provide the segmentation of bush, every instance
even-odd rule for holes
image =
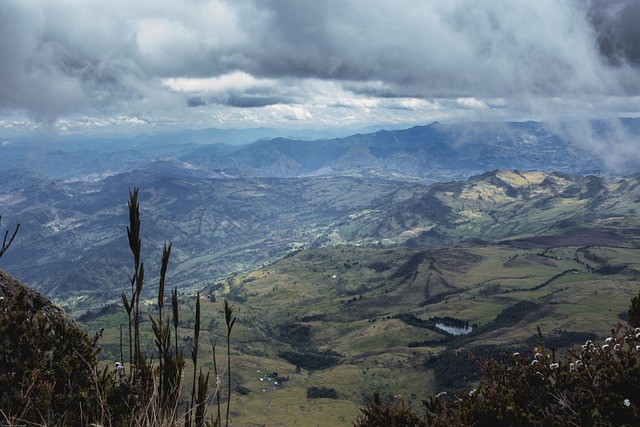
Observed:
[[[305,369],[314,370],[319,370],[328,368],[340,363],[340,359],[335,355],[337,354],[330,351],[316,352],[306,352],[302,353],[293,351],[284,351],[279,353],[279,356],[294,365]]]
[[[360,409],[361,413],[354,423],[354,427],[376,427],[380,426],[397,427],[428,427],[427,422],[419,417],[411,408],[406,407],[402,399],[398,398],[394,400],[386,400],[382,402],[378,393],[375,392],[373,402]]]
[[[312,386],[307,389],[307,398],[321,398],[338,399],[337,391],[333,388],[321,387]]]
[[[85,422],[105,419],[104,406],[97,391],[111,389],[114,385],[112,379],[105,374],[98,376],[97,367],[95,341],[91,339],[58,309],[41,296],[0,271],[0,293],[3,297],[0,301],[0,407],[4,416],[17,421],[26,420],[38,423],[54,425],[81,425]]]
[[[533,349],[532,357],[515,354],[502,360],[492,359],[482,363],[483,375],[476,389],[459,393],[451,399],[435,396],[426,401],[427,420],[438,425],[467,425],[480,422],[490,425],[637,425],[640,420],[640,389],[636,386],[640,380],[640,356],[638,352],[640,341],[636,336],[640,330],[628,330],[623,333],[621,324],[605,343],[585,342],[580,352],[570,352],[565,358],[557,359],[554,351],[549,352],[541,345]]]

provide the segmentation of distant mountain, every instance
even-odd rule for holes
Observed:
[[[221,155],[207,146],[200,147],[180,157],[206,170],[222,168],[231,175],[284,177],[342,175],[392,177],[400,175],[431,182],[461,179],[490,170],[499,169],[540,170],[549,172],[558,171],[570,173],[617,175],[630,173],[640,168],[640,159],[627,158],[612,170],[605,153],[592,151],[587,143],[576,139],[570,125],[554,125],[532,122],[518,123],[471,123],[446,125],[437,123],[408,129],[352,135],[344,138],[314,141],[303,141],[281,138],[261,141],[245,145]],[[640,119],[622,120],[620,126],[628,135],[640,135]],[[611,125],[595,122],[588,125],[594,137],[599,131],[604,139]]]
[[[168,158],[173,158],[187,163],[202,176],[267,177],[282,178],[343,175],[432,182],[464,179],[493,169],[556,171],[586,175],[623,176],[640,170],[640,156],[629,155],[628,147],[640,134],[640,118],[583,123],[540,123],[536,122],[433,124],[400,130],[385,130],[330,139],[318,138],[318,132],[278,132],[272,129],[252,129],[241,131],[210,129],[116,139],[103,138],[89,139],[56,137],[40,139],[18,139],[0,147],[0,154],[8,170],[38,172],[57,179],[93,181],[139,168],[146,163]],[[622,146],[620,153],[613,149]]]

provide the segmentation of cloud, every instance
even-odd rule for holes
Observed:
[[[112,1],[88,0],[3,0],[0,5],[0,114],[5,117],[21,112],[36,121],[53,123],[63,117],[104,117],[107,122],[119,123],[114,117],[149,117],[149,124],[167,117],[168,122],[201,123],[232,118],[270,120],[280,111],[282,120],[310,121],[327,126],[353,121],[426,121],[434,119],[529,118],[634,113],[640,88],[640,5],[636,0],[490,0],[479,2],[460,0],[370,0],[366,2],[355,0],[186,0],[179,2],[167,0]]]

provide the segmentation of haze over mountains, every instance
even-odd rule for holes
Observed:
[[[636,177],[612,183],[604,177],[621,177],[640,169],[640,162],[634,157],[615,162],[595,151],[593,143],[580,145],[567,126],[528,122],[524,123],[432,125],[312,141],[274,138],[241,145],[202,143],[218,134],[215,130],[125,140],[55,141],[47,145],[19,139],[0,148],[6,169],[0,180],[0,208],[5,226],[21,221],[22,227],[14,247],[2,260],[3,268],[49,296],[65,298],[72,294],[101,294],[98,300],[127,285],[126,204],[128,189],[140,186],[145,250],[149,265],[154,268],[162,241],[173,241],[175,282],[182,287],[197,288],[238,271],[244,271],[278,259],[293,249],[343,243],[372,244],[422,243],[439,244],[472,238],[499,239],[544,233],[546,227],[567,228],[583,219],[630,214],[636,207]],[[640,134],[639,119],[615,121],[618,131],[631,138]],[[592,122],[591,135],[611,136],[612,122]],[[526,219],[536,212],[549,212],[550,223],[540,224]],[[504,174],[495,170],[539,170],[540,174]],[[566,212],[567,200],[575,200],[574,210]],[[602,177],[581,178],[591,173]]]
[[[405,129],[353,135],[341,138],[308,140],[280,137],[268,139],[276,130],[223,131],[215,129],[123,138],[101,138],[89,139],[56,137],[51,139],[20,138],[4,142],[0,149],[8,172],[30,171],[42,173],[51,178],[88,181],[140,168],[147,163],[160,160],[175,162],[174,167],[194,176],[261,177],[288,177],[343,175],[377,176],[388,179],[420,180],[429,182],[463,178],[494,169],[534,169],[584,174],[593,173],[617,176],[635,171],[640,164],[640,157],[634,151],[634,140],[640,132],[640,119],[557,124],[530,122],[441,124],[437,123]]]

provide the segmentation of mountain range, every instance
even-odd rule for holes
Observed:
[[[257,138],[258,129],[242,133],[215,129],[122,138],[66,138],[60,137],[20,138],[4,141],[0,146],[5,172],[38,172],[54,179],[95,181],[119,173],[130,172],[162,159],[180,164],[194,176],[207,177],[277,177],[282,178],[344,175],[427,182],[438,182],[462,179],[494,169],[535,170],[619,176],[639,170],[640,160],[623,149],[640,134],[640,119],[620,119],[613,121],[596,121],[579,124],[526,122],[442,124],[438,123],[397,130],[385,130],[330,139]],[[624,155],[613,155],[618,144]],[[265,135],[273,135],[275,131],[264,129]],[[576,128],[588,130],[581,133]]]
[[[0,211],[5,227],[20,222],[22,226],[11,251],[3,257],[1,267],[50,297],[71,301],[80,298],[104,302],[127,286],[130,261],[125,237],[127,191],[140,187],[143,222],[143,247],[151,278],[157,269],[160,248],[165,241],[174,243],[174,283],[185,289],[198,288],[232,274],[265,265],[296,249],[344,244],[371,245],[442,245],[470,239],[493,241],[552,234],[628,231],[627,238],[634,241],[637,229],[638,177],[607,178],[605,160],[565,139],[548,124],[529,122],[525,123],[432,125],[324,140],[306,141],[281,138],[261,140],[244,145],[202,144],[207,132],[185,133],[182,140],[168,138],[137,140],[52,141],[51,146],[23,140],[0,147],[7,168],[0,179]],[[640,128],[640,119],[621,120],[629,134]],[[630,174],[635,166],[632,158],[616,175]],[[595,123],[590,126],[607,130],[606,124]]]

